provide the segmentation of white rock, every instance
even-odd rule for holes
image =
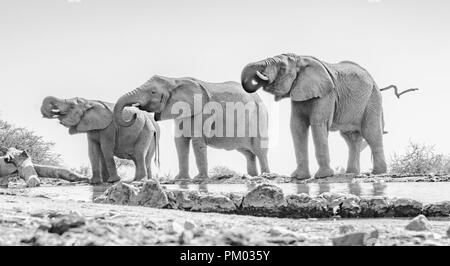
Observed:
[[[430,225],[427,219],[424,215],[418,215],[418,216],[411,220],[405,228],[406,230],[417,231],[422,231],[429,230],[430,226]]]

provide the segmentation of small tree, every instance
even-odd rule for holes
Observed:
[[[434,146],[427,145],[418,143],[410,142],[404,154],[399,155],[395,153],[391,158],[389,164],[390,172],[393,173],[416,174],[425,174],[430,173],[443,174],[450,173],[450,156],[442,154],[437,154],[434,150]]]
[[[36,133],[23,127],[16,127],[3,120],[0,119],[0,146],[4,149],[14,147],[18,149],[27,151],[34,163],[39,164],[47,165],[60,166],[61,162],[61,155],[53,152],[54,144],[53,142],[47,141],[41,136],[36,135]]]

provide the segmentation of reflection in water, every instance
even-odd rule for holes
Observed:
[[[326,182],[322,183],[318,183],[319,189],[318,193],[319,195],[323,193],[330,192],[330,183]]]
[[[361,194],[361,184],[359,183],[353,182],[349,182],[347,188],[348,186],[349,194],[353,194],[357,196],[360,196]]]
[[[188,187],[189,181],[180,181],[178,184],[180,189],[188,189]]]
[[[298,181],[296,185],[297,189],[297,193],[299,194],[304,193],[309,195],[310,194],[310,190],[309,185],[304,183],[299,182]]]
[[[382,182],[374,182],[373,184],[372,182],[373,188],[372,192],[373,196],[381,196],[385,195],[385,190],[387,186],[386,183]]]
[[[207,184],[203,183],[199,184],[199,191],[203,193],[208,193],[208,189]]]

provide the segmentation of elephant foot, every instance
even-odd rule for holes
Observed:
[[[141,177],[134,177],[133,182],[141,181],[146,180],[147,180],[147,176],[143,176]]]
[[[196,183],[202,183],[207,180],[208,180],[209,177],[207,175],[203,174],[199,174],[197,175],[193,178],[193,182]]]
[[[346,169],[346,174],[358,174],[360,173],[360,169],[351,167],[350,167]]]
[[[174,179],[175,181],[179,181],[186,182],[191,180],[189,175],[179,174],[177,175],[176,175]]]
[[[386,173],[387,171],[387,167],[385,166],[383,167],[374,167],[374,168],[371,173],[375,175],[382,174]]]
[[[92,177],[89,181],[90,184],[93,185],[99,185],[103,183],[102,179],[99,177]]]
[[[310,179],[311,177],[309,171],[305,170],[301,170],[297,169],[291,174],[291,178],[293,179],[300,180]]]
[[[334,171],[330,168],[328,167],[326,168],[319,168],[319,169],[316,173],[314,177],[316,179],[320,179],[333,176],[334,175]]]
[[[110,177],[107,181],[109,183],[114,183],[119,181],[122,179],[117,175],[115,176]]]

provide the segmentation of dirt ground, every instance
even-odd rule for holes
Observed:
[[[430,220],[429,231],[409,231],[404,229],[410,219],[283,219],[209,213],[199,213],[165,209],[156,209],[144,207],[121,206],[62,200],[52,200],[47,198],[12,195],[3,192],[0,196],[0,245],[332,245],[331,238],[340,236],[349,232],[371,232],[377,229],[379,237],[375,245],[450,245],[450,238],[446,235],[450,225],[450,218]]]

